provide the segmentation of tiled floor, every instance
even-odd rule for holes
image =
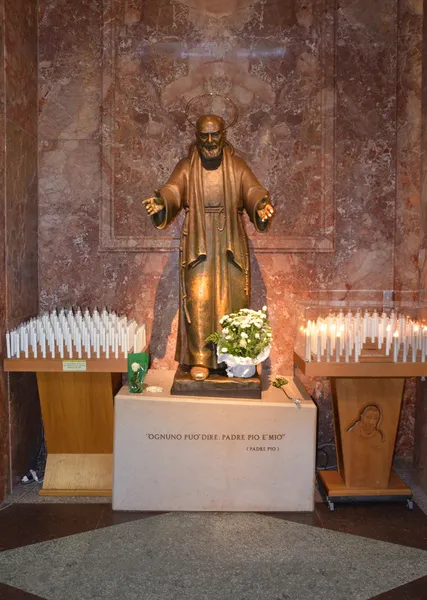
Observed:
[[[33,488],[19,488],[0,509],[0,584],[0,600],[59,600],[95,598],[145,599],[220,600],[322,600],[427,600],[427,516],[418,505],[410,512],[403,503],[383,504],[339,505],[332,514],[323,503],[317,503],[313,513],[268,513],[253,515],[218,513],[113,513],[107,498],[97,502],[41,502]],[[68,587],[63,579],[86,568],[90,570],[100,594],[91,595],[88,586],[74,578]],[[123,562],[117,575],[128,581],[118,596],[111,589],[111,582],[116,580],[113,570],[119,556]],[[209,569],[221,564],[222,556],[231,548],[226,564],[215,570],[214,579]],[[161,577],[153,572],[154,564],[164,560]],[[134,571],[131,563],[135,548],[144,552],[135,560]],[[55,556],[56,564],[42,562],[49,556]],[[178,586],[181,592],[172,592],[168,584]],[[419,490],[421,505],[425,499]],[[31,496],[38,501],[30,504]],[[405,477],[412,478],[409,469]]]

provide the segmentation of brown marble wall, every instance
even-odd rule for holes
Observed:
[[[424,10],[422,44],[422,59],[421,114],[421,154],[420,161],[421,165],[420,172],[421,177],[420,186],[421,221],[421,233],[422,243],[419,255],[419,268],[421,283],[421,297],[424,315],[427,319],[427,309],[425,308],[427,300],[427,0],[424,0],[423,5]],[[415,421],[414,458],[414,464],[419,470],[419,482],[427,492],[427,386],[426,381],[417,381],[417,397]]]
[[[396,299],[400,299],[405,303],[418,302],[421,298],[421,268],[420,253],[422,241],[422,231],[420,215],[421,139],[421,102],[422,34],[423,7],[422,0],[405,0],[398,3],[398,21],[397,108],[396,196],[396,218],[394,260],[394,287]],[[413,442],[416,394],[415,380],[407,382],[405,392],[397,450],[398,454],[410,454]]]
[[[333,0],[127,0],[41,0],[40,5],[40,217],[39,221],[40,299],[43,309],[64,304],[106,304],[147,321],[154,367],[172,367],[177,323],[177,239],[179,224],[165,232],[153,231],[138,202],[164,180],[178,159],[184,154],[193,134],[182,112],[187,100],[204,90],[228,94],[239,104],[240,121],[229,137],[271,192],[278,214],[270,234],[261,238],[249,227],[253,273],[253,305],[268,304],[275,338],[271,361],[272,372],[290,372],[299,299],[359,300],[374,297],[382,300],[383,290],[398,290],[400,298],[416,299],[420,286],[418,259],[419,231],[420,43],[423,11],[418,0],[342,0],[337,6]],[[408,383],[398,447],[401,454],[412,451],[413,385]],[[327,381],[306,381],[321,406],[324,438],[330,429],[329,391]]]
[[[5,353],[5,330],[38,313],[38,273],[37,138],[37,17],[36,3],[29,0],[18,0],[12,3],[1,3],[1,25],[4,38],[4,56],[0,56],[1,102],[0,134],[3,140],[0,157],[1,165],[0,171],[2,196],[1,225],[2,236],[1,267],[6,269],[0,275],[0,314],[1,354]],[[41,431],[40,412],[34,376],[26,375],[5,377],[1,372],[2,390],[2,401],[0,405],[0,437],[4,446],[0,468],[0,499],[10,484],[25,473],[29,466],[29,461],[39,447]]]
[[[5,195],[4,191],[5,185],[5,123],[4,118],[0,118],[0,341],[0,354],[2,359],[4,352],[6,315],[6,282],[5,259],[6,246],[5,245],[6,234],[5,217]],[[0,503],[8,486],[9,464],[9,421],[8,400],[7,377],[0,367]],[[0,115],[4,115],[5,105],[5,75],[4,68],[0,68]],[[0,0],[0,39],[4,39],[4,0]],[[0,66],[4,65],[4,49],[3,44],[0,44]]]

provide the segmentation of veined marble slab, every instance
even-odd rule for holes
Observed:
[[[314,502],[315,449],[316,433],[316,407],[296,378],[288,377],[290,383],[285,387],[288,394],[301,400],[299,404],[288,398],[283,391],[272,386],[262,393],[262,400],[170,396],[174,371],[150,370],[145,383],[162,387],[164,392],[131,394],[125,386],[115,397],[114,468],[113,483],[113,508],[117,510],[170,511],[312,511]]]

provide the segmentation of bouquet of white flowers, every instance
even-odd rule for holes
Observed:
[[[249,377],[253,376],[256,370],[255,366],[269,356],[272,339],[271,329],[267,317],[267,307],[265,306],[260,310],[242,309],[235,313],[225,316],[220,320],[222,331],[213,333],[205,340],[213,342],[217,345],[218,362],[226,362],[228,376]]]

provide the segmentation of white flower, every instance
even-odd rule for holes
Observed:
[[[231,335],[227,335],[226,338],[227,340],[231,340],[232,338],[232,336]]]
[[[241,338],[239,345],[244,348],[245,346],[246,348],[247,344],[246,340],[242,339]]]
[[[131,364],[131,369],[132,367],[133,372],[135,372],[135,373],[139,371],[140,367],[141,366],[137,363],[135,362]]]
[[[259,333],[256,333],[255,336],[256,339],[259,339],[260,337]]]
[[[223,353],[227,353],[227,348],[223,348],[225,347],[221,348],[221,352]]]
[[[223,334],[228,334],[229,332],[228,328],[223,328]]]
[[[267,310],[267,306],[264,305],[262,308],[262,311],[266,312]]]
[[[272,338],[272,334],[270,333],[268,333],[266,334],[268,338]]]
[[[248,338],[248,335],[244,332],[241,333],[241,338]]]

